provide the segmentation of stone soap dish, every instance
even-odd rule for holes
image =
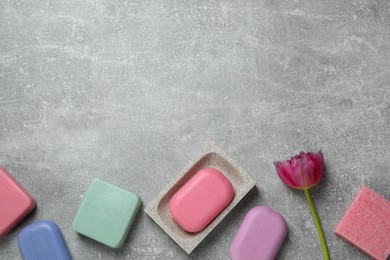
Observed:
[[[209,143],[198,157],[187,165],[178,176],[159,193],[145,208],[145,212],[172,238],[186,253],[190,254],[201,242],[223,219],[257,183],[247,173],[237,166],[233,160],[221,149],[213,143]],[[228,206],[204,229],[197,233],[189,233],[183,230],[174,220],[171,215],[169,208],[169,202],[172,197],[192,176],[205,167],[212,167],[221,171],[231,182],[235,192],[234,198]]]

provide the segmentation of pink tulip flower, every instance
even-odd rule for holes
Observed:
[[[323,175],[323,169],[324,159],[323,155],[321,151],[317,153],[306,153],[302,152],[298,155],[291,157],[291,159],[283,162],[278,161],[274,163],[277,172],[279,176],[284,182],[287,185],[292,188],[299,189],[307,189],[317,184],[321,179]]]
[[[323,252],[324,260],[329,260],[330,258],[324,234],[319,218],[309,191],[310,188],[318,183],[323,178],[324,161],[324,157],[321,151],[317,153],[311,153],[313,152],[306,153],[302,152],[298,155],[293,156],[288,160],[282,162],[278,161],[274,163],[277,173],[286,185],[292,188],[303,190],[309,205],[313,219],[315,223],[321,246]]]

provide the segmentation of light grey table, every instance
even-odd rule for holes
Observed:
[[[333,230],[362,185],[367,185],[388,199],[390,192],[390,0],[364,0],[292,1],[270,0],[224,1],[152,0],[121,1],[115,0],[26,1],[0,0],[0,162],[38,201],[38,209],[0,243],[0,259],[20,259],[16,238],[22,227],[41,219],[52,219],[60,226],[74,259],[228,259],[228,247],[247,211],[254,206],[264,204],[284,214],[289,226],[288,235],[278,255],[277,259],[323,259],[314,225],[303,194],[289,189],[277,178],[272,162],[302,151],[323,149],[327,168],[325,179],[312,191],[325,231],[332,259],[368,259],[365,255],[333,234]],[[197,154],[209,140],[213,140],[257,180],[258,185],[189,257],[141,210],[123,248],[114,250],[77,235],[72,229],[71,224],[84,192],[95,177],[140,194],[144,207]]]

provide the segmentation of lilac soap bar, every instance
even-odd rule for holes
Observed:
[[[230,254],[231,260],[251,260],[255,259],[260,260],[270,260],[274,259],[287,233],[287,225],[282,215],[267,207],[259,206],[250,210],[247,214],[239,229],[230,246]]]

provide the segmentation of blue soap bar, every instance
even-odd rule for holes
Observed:
[[[19,235],[18,239],[18,243],[20,251],[24,260],[70,260],[72,259],[59,228],[54,222],[47,220],[42,220],[29,225],[24,228]]]

